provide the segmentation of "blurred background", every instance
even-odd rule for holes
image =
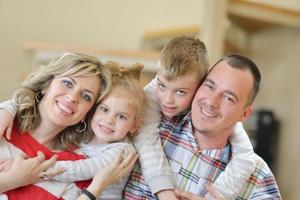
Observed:
[[[245,126],[253,143],[256,152],[266,160],[272,169],[278,182],[283,198],[294,200],[299,199],[300,193],[300,169],[300,157],[298,153],[300,141],[298,116],[300,112],[299,66],[300,48],[300,0],[294,0],[163,0],[142,1],[138,0],[90,0],[86,1],[76,0],[28,0],[24,1],[10,0],[0,0],[0,51],[1,55],[0,74],[0,101],[10,98],[15,87],[33,70],[40,64],[67,51],[83,52],[99,56],[103,61],[112,59],[128,65],[141,61],[145,66],[143,77],[143,85],[154,76],[160,50],[169,39],[183,34],[194,35],[204,41],[208,48],[211,65],[223,55],[230,53],[239,53],[250,57],[257,63],[261,70],[263,78],[261,90],[255,103],[255,112]]]

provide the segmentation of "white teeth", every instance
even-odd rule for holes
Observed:
[[[211,117],[215,117],[217,116],[207,111],[202,108],[202,111],[206,116]]]
[[[65,112],[69,114],[72,114],[74,112],[72,110],[67,107],[63,104],[59,102],[57,102],[58,107]]]
[[[112,130],[112,129],[103,125],[99,124],[99,126],[104,132],[109,133],[115,132]]]

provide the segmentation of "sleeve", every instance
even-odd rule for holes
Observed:
[[[241,122],[239,122],[235,125],[233,133],[230,138],[230,140],[232,147],[232,158],[228,165],[226,166],[225,171],[221,173],[214,183],[214,187],[228,199],[234,199],[239,193],[242,189],[243,186],[249,178],[255,169],[255,163],[253,147],[252,146],[248,136]]]
[[[1,102],[0,105],[0,109],[3,109],[9,112],[14,119],[15,116],[17,111],[17,107],[16,103],[12,100],[6,100],[8,101]]]
[[[121,145],[112,144],[112,147],[108,148],[107,147],[104,151],[100,151],[94,156],[86,159],[74,161],[57,161],[53,168],[58,168],[62,167],[67,170],[61,174],[54,177],[52,179],[57,181],[64,182],[72,182],[92,179],[97,172],[112,163],[118,153],[122,150],[124,150],[126,156],[130,151],[135,151],[133,145],[126,143],[117,143]]]
[[[171,171],[166,157],[162,147],[161,142],[159,135],[159,130],[158,126],[161,118],[160,110],[159,106],[156,101],[155,95],[156,79],[153,79],[144,89],[146,94],[149,106],[147,108],[144,120],[144,126],[140,129],[138,134],[134,139],[134,144],[139,154],[139,161],[141,166],[142,174],[150,188],[152,193],[156,193],[162,190],[171,189],[175,189],[172,180]]]

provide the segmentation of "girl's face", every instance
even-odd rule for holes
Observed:
[[[64,128],[75,124],[82,120],[90,109],[93,106],[97,99],[100,88],[100,79],[96,76],[56,76],[52,81],[48,87],[41,92],[45,94],[44,96],[39,104],[39,109],[41,116],[42,122],[50,123],[53,126],[60,128]]]
[[[98,106],[94,115],[91,122],[91,126],[93,131],[95,135],[94,141],[97,143],[108,143],[120,140],[124,138],[128,133],[133,133],[137,130],[136,115],[136,111],[135,106],[131,103],[130,98],[130,94],[127,92],[118,89],[114,89]]]

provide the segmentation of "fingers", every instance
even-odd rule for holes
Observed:
[[[211,185],[206,185],[206,189],[211,196],[218,200],[225,200],[225,197],[220,193]]]
[[[7,158],[9,159],[4,159],[0,161],[0,170],[1,172],[5,172],[8,171],[11,167],[14,161],[14,159],[12,158]]]
[[[40,168],[44,170],[45,170],[51,167],[55,164],[56,161],[58,156],[56,155],[52,156],[49,160],[42,160],[42,163],[40,164]],[[44,154],[43,155],[44,157]]]
[[[190,192],[179,190],[176,189],[174,192],[175,192],[176,196],[187,199],[188,200],[204,200],[204,198],[198,196]]]

